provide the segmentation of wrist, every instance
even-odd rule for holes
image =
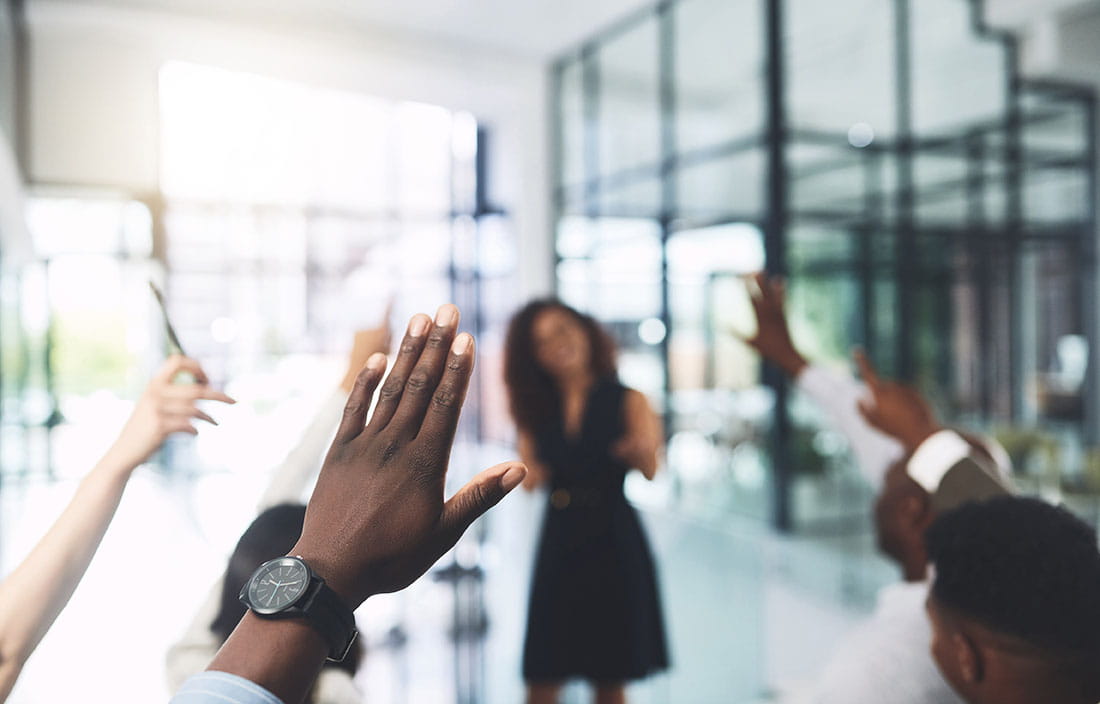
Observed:
[[[906,451],[911,453],[918,449],[924,442],[937,433],[944,429],[944,427],[936,424],[927,424],[913,429],[898,437]]]
[[[283,701],[304,701],[324,663],[328,646],[315,628],[301,620],[295,619],[270,620],[260,618],[247,611],[236,628],[210,664],[208,669],[235,674],[263,687]]]
[[[362,595],[352,585],[352,581],[346,574],[347,570],[341,567],[339,560],[324,556],[320,551],[311,550],[308,546],[302,546],[296,545],[288,554],[302,559],[312,569],[350,610],[355,611],[369,595]]]
[[[120,447],[116,444],[111,446],[95,466],[97,471],[127,480],[137,468],[145,461],[132,452]]]
[[[808,366],[807,360],[793,348],[786,353],[777,356],[773,361],[789,378],[794,379]]]

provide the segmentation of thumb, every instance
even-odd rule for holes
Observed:
[[[752,334],[751,335],[733,327],[728,327],[726,330],[727,333],[739,342],[755,350],[758,350],[758,333]]]
[[[481,472],[472,479],[444,504],[440,520],[441,536],[448,544],[446,549],[453,545],[473,522],[495,505],[522,482],[528,472],[526,466],[518,462],[509,462],[497,465]]]
[[[871,400],[865,398],[861,398],[857,402],[858,411],[867,424],[875,428],[879,428],[877,408],[876,404]]]

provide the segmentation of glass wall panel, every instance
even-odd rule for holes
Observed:
[[[598,200],[598,211],[603,215],[616,217],[639,218],[658,218],[663,208],[662,183],[657,177],[644,176],[646,177],[628,179],[624,182],[604,185],[600,190]]]
[[[771,426],[772,394],[760,384],[759,360],[734,334],[751,332],[753,318],[743,277],[763,267],[764,257],[761,231],[753,225],[733,224],[675,232],[667,245],[671,332],[669,343],[670,415],[669,465],[677,486],[678,496],[685,510],[714,517],[729,513],[765,518],[771,484],[766,467],[768,433]]]
[[[980,4],[956,0],[917,0],[909,3],[910,15],[907,27],[911,37],[912,123],[915,132],[922,136],[960,132],[971,126],[1004,119],[1012,99],[1008,92],[1010,64],[1005,47],[998,39],[981,37],[976,32],[976,15]]]
[[[560,150],[558,156],[560,172],[560,181],[559,186],[567,188],[582,184],[585,179],[585,141],[584,132],[585,126],[583,64],[581,59],[575,58],[562,64],[558,73],[559,107],[559,116],[558,129],[560,141]]]
[[[764,210],[765,156],[762,150],[754,149],[698,163],[683,165],[676,173],[678,216],[692,222],[699,221],[728,220],[757,221],[763,218]]]
[[[815,0],[784,0],[783,9],[785,26],[783,35],[787,85],[786,108],[792,129],[829,133],[839,145],[846,142],[850,131],[864,140],[891,140],[897,124],[895,85],[894,3],[880,0],[845,0],[843,5]]]
[[[647,347],[648,363],[668,369],[669,454],[679,507],[714,513],[718,505],[749,515],[761,505],[706,483],[715,477],[765,477],[754,485],[759,502],[771,501],[772,457],[766,434],[776,425],[774,398],[758,384],[760,369],[713,317],[723,301],[738,300],[742,283],[723,261],[724,222],[766,223],[774,215],[787,225],[768,267],[788,272],[790,323],[809,357],[846,368],[853,343],[864,345],[884,374],[908,376],[939,404],[945,416],[981,425],[1040,415],[1028,370],[1049,367],[1054,341],[1027,352],[1014,332],[1065,341],[1066,355],[1081,355],[1072,323],[1046,335],[1024,286],[1054,265],[1023,247],[1032,239],[1079,243],[1095,225],[1089,208],[1088,129],[1092,116],[1076,87],[1014,81],[1011,42],[984,30],[979,5],[965,0],[849,0],[843,8],[813,0],[785,0],[780,14],[785,90],[779,105],[767,106],[765,1],[677,0],[588,43],[598,74],[598,125],[572,118],[599,156],[599,180],[590,185],[591,203],[579,189],[564,194],[558,238],[561,295],[593,312],[604,313],[623,341],[640,338],[646,313],[667,325],[667,344]],[[845,450],[810,407],[795,394],[789,407],[796,476],[789,492],[795,527],[832,524],[857,535],[867,500]],[[646,274],[626,281],[614,263],[626,251],[600,244],[601,220],[663,223],[665,243],[633,246]],[[765,114],[781,110],[789,129],[784,138],[786,214],[768,213]],[[670,305],[661,321],[660,297],[642,291],[663,255],[667,276],[655,284]],[[1050,274],[1059,299],[1076,296],[1077,279]],[[578,113],[572,88],[562,99],[562,116]],[[661,113],[662,79],[671,90],[672,103]],[[754,401],[730,401],[743,388],[757,394]],[[902,125],[912,130],[912,142],[896,139]],[[724,456],[735,447],[744,461]]]
[[[660,112],[658,23],[655,16],[650,15],[637,24],[614,36],[601,46],[595,58],[599,73],[598,130],[598,175],[605,176],[640,167],[656,169],[660,155]]]
[[[685,0],[672,8],[672,21],[675,33],[673,62],[676,100],[676,143],[678,151],[687,152],[757,135],[763,127],[764,95],[761,89],[764,56],[763,29],[763,0]]]

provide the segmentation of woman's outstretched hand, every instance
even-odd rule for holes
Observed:
[[[522,482],[527,470],[520,462],[506,463],[484,470],[446,502],[444,496],[445,477],[456,429],[474,365],[475,343],[470,334],[457,334],[459,311],[453,304],[440,307],[434,322],[422,313],[412,318],[369,424],[367,418],[370,401],[386,370],[386,357],[380,353],[371,356],[357,378],[307,510],[302,536],[292,553],[303,557],[353,609],[371,595],[400,590],[409,585],[455,544],[470,524]]]

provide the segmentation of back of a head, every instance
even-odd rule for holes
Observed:
[[[1051,671],[1074,672],[1075,663],[1093,663],[1100,652],[1100,552],[1094,530],[1065,510],[1032,498],[1003,497],[966,505],[940,515],[929,529],[926,538],[928,554],[936,572],[931,595],[939,605],[1009,640],[1022,644],[1039,659],[1054,664]]]
[[[269,560],[286,555],[293,549],[301,535],[307,506],[300,504],[282,504],[265,510],[253,521],[241,536],[231,556],[224,576],[219,611],[210,629],[224,642],[244,616],[246,610],[238,597],[243,586],[258,567]],[[344,661],[327,665],[355,674],[362,656],[362,645],[356,640]]]
[[[253,572],[266,561],[285,555],[293,548],[301,535],[306,507],[301,504],[283,504],[268,509],[258,515],[241,536],[230,558],[224,578],[219,612],[211,628],[225,641],[244,615],[246,607],[237,600],[240,591]]]

